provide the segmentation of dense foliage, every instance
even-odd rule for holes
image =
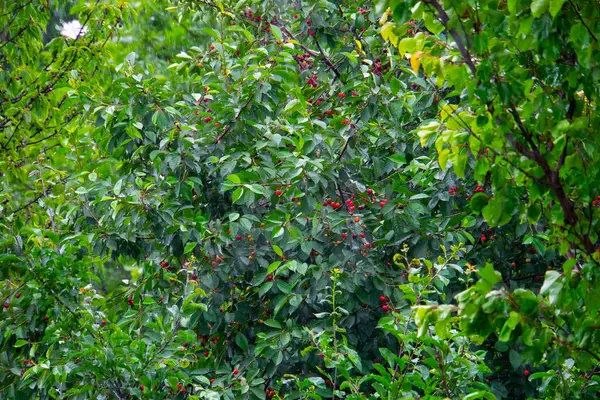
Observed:
[[[596,2],[563,0],[455,1],[220,0],[58,1],[3,2],[0,14],[0,338],[0,398],[38,399],[404,399],[597,398],[600,391],[600,292],[598,267],[600,140],[594,132],[600,84],[599,13]]]

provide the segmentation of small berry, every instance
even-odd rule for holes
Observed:
[[[374,193],[372,189],[367,189],[367,193],[368,195],[372,195]]]
[[[388,305],[384,305],[381,307],[383,311],[387,311],[389,310],[389,306]]]
[[[281,196],[283,192],[282,191],[278,189],[278,191],[277,189],[275,193],[277,196]]]
[[[101,324],[102,326],[106,326],[107,322],[104,320],[102,320]]]
[[[213,46],[212,44],[210,47],[210,50],[214,50],[215,48],[214,44]]]
[[[207,123],[211,121],[213,119],[209,116],[205,118],[204,117],[204,121]]]
[[[236,235],[235,239],[239,241],[243,238],[242,237],[241,235]]]
[[[326,113],[328,115],[332,115],[332,110],[327,110]]]
[[[233,372],[234,375],[237,375],[239,373],[238,369],[234,369]]]
[[[323,358],[326,356],[322,353],[321,353],[319,354],[318,355],[319,358]]]
[[[384,201],[380,201],[379,203],[380,207],[384,207],[385,206],[385,202]]]
[[[298,14],[295,14],[294,17],[294,19],[297,19],[298,18]]]
[[[379,300],[383,302],[387,301],[387,297],[382,295],[379,297]]]
[[[526,369],[525,371],[524,369],[524,374],[525,376],[529,376],[530,375],[530,371]]]

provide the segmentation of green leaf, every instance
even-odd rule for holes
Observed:
[[[19,348],[24,346],[28,344],[29,342],[26,340],[20,339],[16,341],[14,345],[15,348]]]
[[[549,9],[550,13],[553,18],[559,13],[563,6],[563,4],[567,1],[565,0],[550,0],[549,5]]]
[[[244,334],[240,332],[239,331],[236,335],[235,340],[236,343],[242,350],[247,351],[248,349],[249,343],[248,345],[248,340]]]
[[[239,176],[235,174],[232,174],[227,176],[227,180],[228,180],[236,184],[241,184],[242,181],[241,180]]]
[[[499,340],[503,342],[509,342],[512,331],[514,330],[521,320],[521,314],[511,310],[509,317],[502,328],[499,336]]]
[[[502,280],[501,275],[499,272],[495,271],[492,264],[488,263],[486,263],[484,267],[479,269],[479,274],[483,280],[484,280],[492,285],[492,286],[498,283]]]
[[[238,187],[233,193],[232,198],[233,203],[235,203],[239,201],[241,199],[244,192],[243,188],[242,187]]]
[[[271,319],[264,321],[264,324],[270,327],[280,329],[282,328],[281,324],[278,321]]]
[[[192,252],[197,245],[197,243],[195,242],[190,243],[186,244],[184,251],[184,254],[188,254],[188,253]]]
[[[538,18],[547,10],[548,6],[550,0],[533,0],[531,4],[531,9],[532,15],[536,18]]]
[[[283,254],[282,250],[276,245],[274,244],[272,244],[272,247],[274,251],[277,255],[281,257]]]

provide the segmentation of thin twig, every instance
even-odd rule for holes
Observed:
[[[598,44],[598,40],[592,31],[583,18],[580,12],[576,6],[572,1],[573,0],[569,0],[569,3],[576,13],[578,17],[588,32],[597,44]]]

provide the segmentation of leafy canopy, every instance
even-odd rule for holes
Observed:
[[[3,305],[0,321],[0,398],[155,398],[226,399],[597,398],[598,392],[598,234],[598,175],[595,127],[598,81],[596,4],[590,1],[328,1],[298,0],[89,2],[35,0],[4,5],[0,20],[0,167],[0,299]]]

